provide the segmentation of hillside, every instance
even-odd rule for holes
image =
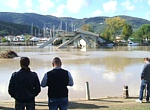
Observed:
[[[16,35],[27,34],[31,34],[31,26],[23,24],[20,24],[9,22],[4,21],[0,20],[0,36],[9,35],[7,34]],[[36,30],[38,30],[38,27],[33,26],[33,32],[35,32],[35,30],[37,35],[38,33]]]
[[[150,21],[149,21],[145,19],[138,18],[129,16],[120,15],[120,17],[126,20],[131,26],[135,28],[139,28],[142,24],[150,24]]]
[[[31,27],[26,25],[18,24],[9,22],[1,21],[0,19],[0,36],[9,35],[7,34],[17,35],[25,33],[30,33]]]
[[[103,16],[87,18],[79,19],[68,17],[60,17],[60,18],[49,15],[43,15],[32,13],[16,13],[4,12],[0,12],[0,20],[1,20],[13,23],[25,25],[31,26],[32,22],[33,24],[33,25],[40,28],[47,27],[52,28],[54,25],[57,30],[62,21],[62,29],[66,29],[66,24],[68,30],[72,30],[72,26],[73,24],[75,28],[79,28],[84,24],[89,24],[93,26],[95,32],[100,33],[98,32],[104,28],[104,22],[105,18],[109,18],[104,16]],[[120,15],[120,17],[126,20],[134,29],[138,29],[141,25],[146,24],[150,24],[150,21],[144,19],[128,16]]]

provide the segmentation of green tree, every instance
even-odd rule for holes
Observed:
[[[94,32],[93,27],[92,26],[88,24],[85,24],[81,26],[81,30],[89,31],[90,32]]]
[[[103,33],[100,34],[100,36],[103,36],[101,37],[108,39],[106,40],[111,40],[112,39],[110,35],[110,31],[109,33],[108,29],[105,29]]]
[[[133,30],[131,26],[126,23],[123,28],[122,31],[123,36],[124,34],[123,38],[124,40],[128,40],[128,39],[132,34]]]
[[[141,26],[139,30],[141,34],[143,39],[147,38],[146,39],[148,40],[150,36],[150,24],[145,24]]]
[[[25,37],[25,41],[30,41],[28,40],[32,37],[30,35],[26,34]]]
[[[106,18],[105,21],[107,32],[108,30],[111,37],[112,35],[112,39],[113,41],[117,33],[119,33],[120,29],[121,30],[125,23],[125,20],[119,17],[114,17],[112,18]]]
[[[132,36],[134,39],[145,40],[145,39],[149,40],[150,36],[150,24],[145,24],[143,25],[136,31],[132,34]]]
[[[10,33],[6,30],[1,30],[0,32],[0,36],[4,36],[9,34]]]
[[[1,42],[7,42],[7,40],[4,36],[1,40]]]

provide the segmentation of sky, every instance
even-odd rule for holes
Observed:
[[[150,0],[0,0],[0,12],[8,12],[27,13],[35,13],[45,15],[50,15],[60,17],[68,17],[77,18],[79,19],[92,17],[103,16],[111,17],[119,15],[124,15],[141,18],[145,19],[150,20]]]

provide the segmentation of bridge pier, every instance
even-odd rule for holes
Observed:
[[[69,37],[62,37],[62,43],[66,42],[68,38]]]
[[[94,49],[95,48],[97,43],[97,39],[96,38],[92,39],[94,40],[93,45]]]

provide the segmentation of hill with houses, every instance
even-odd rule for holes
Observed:
[[[43,29],[43,27],[49,28],[53,29],[52,28],[58,29],[61,25],[61,29],[67,30],[70,31],[74,29],[74,28],[79,29],[82,25],[86,24],[90,24],[93,28],[94,32],[99,33],[99,32],[104,26],[100,24],[104,24],[105,18],[109,18],[104,16],[86,18],[80,19],[73,18],[69,17],[57,17],[49,15],[42,15],[34,13],[20,13],[4,12],[0,12],[0,32],[1,34],[4,30],[8,31],[9,34],[14,34],[22,33],[22,34],[26,33],[30,34],[31,32],[31,25],[32,25],[38,29],[38,28]],[[126,20],[135,30],[139,28],[141,25],[146,24],[150,24],[150,21],[149,21],[145,19],[138,18],[130,16],[119,15],[119,17],[120,17]]]

